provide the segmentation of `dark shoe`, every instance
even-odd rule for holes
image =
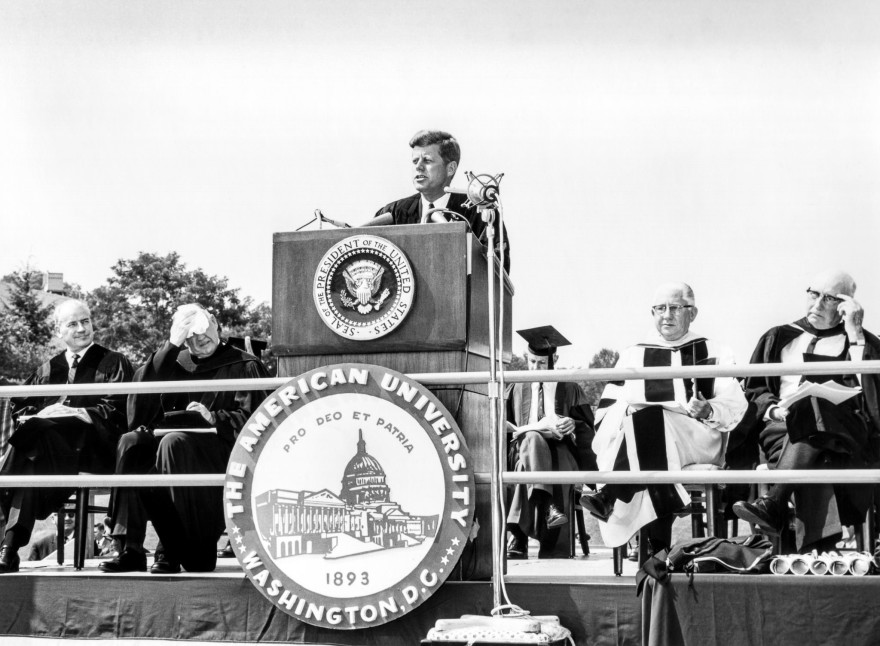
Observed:
[[[526,538],[511,535],[511,537],[508,543],[506,556],[508,560],[524,560],[528,559],[528,542]]]
[[[181,564],[169,558],[163,553],[157,553],[156,558],[150,569],[150,574],[160,574],[167,575],[176,574],[181,572]]]
[[[579,504],[593,516],[602,521],[606,522],[613,512],[614,504],[614,499],[602,490],[595,492],[589,492],[582,494]]]
[[[147,568],[146,561],[146,554],[132,550],[123,550],[120,554],[111,560],[103,562],[99,565],[99,569],[104,572],[111,573],[134,572],[145,572]]]
[[[231,545],[231,544],[228,540],[225,546],[222,550],[217,550],[217,558],[235,558],[235,554]]]
[[[11,573],[19,571],[20,559],[18,555],[17,550],[5,544],[0,547],[0,573]]]
[[[753,503],[748,503],[744,501],[738,501],[733,506],[733,512],[739,518],[757,527],[762,532],[773,535],[778,535],[782,529],[785,521],[781,504],[773,498],[763,497],[758,499]]]
[[[568,517],[553,503],[549,504],[546,516],[546,524],[548,529],[561,526],[566,524],[569,522]]]

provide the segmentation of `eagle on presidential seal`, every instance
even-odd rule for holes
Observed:
[[[390,294],[390,290],[386,287],[377,298],[376,294],[380,289],[385,268],[375,261],[363,259],[352,263],[342,271],[348,293],[355,299],[348,298],[345,290],[340,290],[340,301],[344,306],[364,314],[380,310]]]

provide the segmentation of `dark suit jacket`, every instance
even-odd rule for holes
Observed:
[[[388,204],[377,211],[376,216],[388,213],[392,216],[394,225],[407,224],[417,224],[421,223],[420,194],[416,194]],[[464,216],[475,236],[485,245],[485,224],[476,208],[472,207],[468,208],[463,207],[467,197],[461,194],[451,193],[446,208]],[[503,237],[506,246],[505,265],[505,270],[510,272],[510,249],[505,229]]]
[[[583,391],[577,384],[569,382],[558,382],[555,395],[555,413],[572,419],[575,423],[575,433],[564,440],[572,446],[574,456],[579,468],[583,470],[598,470],[595,455],[592,450],[592,441],[595,434],[593,411]],[[531,407],[531,383],[516,383],[509,387],[507,399],[507,416],[509,421],[518,426],[527,423]]]

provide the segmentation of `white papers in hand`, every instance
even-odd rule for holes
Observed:
[[[173,432],[180,432],[202,434],[217,434],[216,428],[212,427],[202,427],[198,428],[158,428],[154,429],[153,433],[155,437],[161,437]]]
[[[833,381],[822,383],[805,382],[800,385],[795,392],[781,400],[777,405],[786,409],[796,402],[804,398],[812,396],[825,399],[836,405],[841,403],[860,393],[862,389],[859,387],[848,387]]]
[[[688,412],[684,405],[674,401],[656,402],[644,402],[637,401],[633,402],[629,402],[629,406],[634,412],[649,407],[656,406],[660,406],[666,410],[688,416]]]

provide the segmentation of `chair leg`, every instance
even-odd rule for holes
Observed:
[[[640,529],[638,534],[639,538],[638,553],[638,563],[640,567],[648,560],[648,540],[647,533],[644,528]]]
[[[706,516],[707,532],[710,537],[715,537],[719,534],[716,533],[717,506],[717,502],[716,498],[717,490],[715,486],[710,484],[705,486],[706,508]]]
[[[613,548],[613,567],[614,575],[619,577],[622,576],[623,568],[623,562],[625,555],[625,546]]]
[[[862,526],[862,541],[864,545],[864,551],[873,552],[874,548],[875,520],[875,512],[873,503],[873,499],[867,510],[865,521]]]
[[[575,514],[578,528],[578,533],[580,541],[580,544],[583,556],[590,556],[589,539],[585,526],[584,511],[581,509],[577,509]]]
[[[57,547],[56,554],[56,558],[58,565],[63,565],[65,556],[64,553],[65,533],[64,528],[64,524],[66,513],[65,507],[63,504],[57,515],[56,524],[56,541]]]
[[[575,533],[576,525],[575,520],[576,500],[575,495],[576,487],[570,485],[569,492],[569,558],[575,558]]]
[[[705,527],[702,516],[703,512],[703,506],[700,493],[696,491],[691,491],[691,512],[692,534],[693,538],[700,538],[705,537]]]
[[[86,539],[89,533],[88,522],[88,516],[89,506],[88,504],[89,488],[81,488],[77,490],[74,535],[75,539],[74,544],[74,567],[77,571],[83,569],[85,557]]]

